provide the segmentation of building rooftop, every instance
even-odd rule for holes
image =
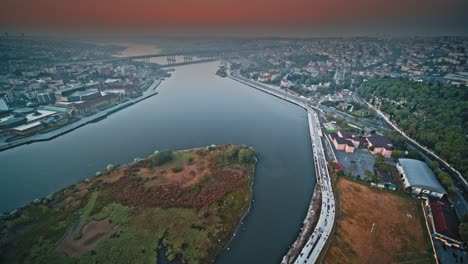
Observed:
[[[354,133],[346,131],[340,130],[339,131],[339,132],[342,136],[343,138],[350,139],[354,139],[355,135]]]
[[[33,112],[35,110],[32,108],[25,107],[23,108],[18,108],[13,110],[13,113],[16,113],[24,115],[28,114]]]
[[[43,118],[52,115],[56,113],[55,111],[43,110],[38,110],[33,113],[27,114],[25,117],[27,118],[27,122],[31,122],[42,119]]]
[[[94,94],[99,92],[95,90],[82,90],[80,91],[76,91],[69,95],[70,96],[84,96]]]
[[[432,171],[427,165],[427,164],[423,162],[418,160],[401,158],[398,161],[401,166],[402,166],[407,178],[410,185],[416,187],[420,187],[428,190],[437,192],[442,193],[446,193],[446,191],[439,182],[436,177]]]
[[[377,148],[384,148],[388,150],[391,150],[393,146],[391,141],[387,138],[385,136],[377,135],[372,135],[372,136],[367,138],[368,142],[370,142],[372,145],[373,146]]]
[[[42,125],[40,121],[36,121],[38,122],[35,122],[28,124],[23,125],[15,127],[14,129],[13,127],[13,130],[18,131],[24,131],[28,129]]]
[[[64,107],[54,106],[46,105],[48,106],[43,106],[39,107],[40,110],[44,110],[51,111],[60,112],[70,114],[72,113],[73,109],[68,108]]]
[[[450,204],[446,199],[434,200],[431,199],[430,202],[431,209],[434,222],[434,226],[437,233],[441,234],[456,240],[462,241],[458,231],[458,224],[457,218]]]
[[[11,116],[1,119],[0,117],[0,129],[4,129],[11,128],[22,123],[26,122],[26,118],[24,117],[16,117]]]
[[[332,132],[331,134],[330,132],[330,136],[335,140],[336,140],[337,143],[341,145],[341,144],[345,144],[349,146],[350,147],[354,147],[354,146],[352,142],[344,138],[339,137],[337,133]]]

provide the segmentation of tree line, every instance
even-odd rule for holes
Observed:
[[[465,178],[468,177],[468,144],[467,139],[468,101],[468,94],[465,87],[445,86],[429,83],[420,83],[402,79],[381,78],[368,81],[360,88],[359,92],[362,97],[375,105],[379,106],[381,111],[389,115],[391,120],[395,122],[407,135],[413,138],[423,145],[435,151],[436,154],[451,164],[463,174]]]

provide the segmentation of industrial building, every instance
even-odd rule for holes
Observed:
[[[106,94],[108,95],[101,96],[78,104],[74,104],[73,107],[77,113],[85,113],[96,110],[98,108],[112,103],[116,103],[120,98],[118,95],[112,94]]]
[[[32,134],[34,133],[48,124],[62,124],[68,120],[68,115],[64,115],[64,117],[57,117],[57,112],[48,110],[28,108],[16,108],[10,115],[0,119],[0,135],[11,135],[9,134],[26,135]],[[44,123],[42,122],[45,120],[49,120]]]
[[[54,95],[57,101],[69,102],[82,101],[93,99],[101,96],[100,92],[97,90],[98,84],[99,83],[89,83],[89,84],[73,86],[63,89],[56,91],[55,91]]]
[[[396,166],[399,173],[405,188],[410,188],[411,192],[412,193],[418,196],[427,197],[442,198],[447,192],[439,182],[434,174],[427,164],[421,161],[412,159],[400,158]]]

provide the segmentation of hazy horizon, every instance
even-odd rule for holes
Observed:
[[[322,0],[311,1],[301,0],[286,1],[282,0],[227,0],[223,1],[207,0],[192,1],[188,0],[167,1],[159,0],[136,0],[132,1],[120,0],[115,1],[105,0],[95,2],[90,0],[75,1],[67,0],[47,0],[43,1],[23,0],[4,0],[0,5],[0,29],[9,32],[39,35],[91,35],[118,36],[133,35],[190,36],[279,37],[341,37],[374,35],[403,36],[468,35],[468,16],[464,15],[468,8],[468,2],[461,0],[448,0],[444,1],[434,0],[398,0],[394,1],[364,0],[353,1],[337,0],[328,1]]]

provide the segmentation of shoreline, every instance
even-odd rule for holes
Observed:
[[[4,144],[0,144],[0,152],[3,151],[24,145],[31,144],[38,142],[48,141],[58,137],[66,134],[86,125],[91,123],[95,123],[104,119],[108,116],[114,113],[124,109],[139,102],[149,98],[158,94],[155,90],[158,88],[162,81],[160,80],[155,80],[151,86],[145,91],[142,96],[135,98],[123,103],[117,105],[108,109],[102,111],[93,115],[82,119],[73,123],[49,132],[42,134],[35,134],[29,137],[21,139],[17,141],[9,142],[5,142]],[[145,96],[145,92],[149,92],[146,94]]]
[[[229,246],[234,239],[239,230],[239,229],[244,222],[245,218],[248,216],[251,211],[252,206],[254,201],[254,190],[255,172],[258,161],[258,159],[256,156],[252,174],[252,180],[250,186],[251,197],[250,201],[249,206],[237,225],[237,226],[231,237],[226,243],[219,251],[219,252],[216,257],[213,261],[213,263],[217,261],[215,260],[221,255],[223,251],[229,250]]]
[[[300,107],[307,111],[307,108],[302,105],[302,104],[291,99],[288,99],[279,95],[274,92],[268,90],[254,85],[240,79],[232,76],[233,75],[228,75],[227,78],[228,78],[241,83],[248,86],[276,97],[285,101],[291,103]]]
[[[324,156],[322,142],[320,139],[321,135],[320,126],[316,127],[317,131],[317,135],[312,135],[315,126],[319,125],[319,121],[317,113],[313,111],[314,115],[313,118],[311,113],[313,106],[308,106],[307,103],[302,103],[290,97],[282,96],[276,92],[252,83],[245,81],[243,77],[238,76],[234,77],[229,73],[228,78],[263,92],[269,94],[305,109],[307,113],[310,139],[310,143],[312,148],[315,171],[316,185],[308,209],[307,214],[297,238],[289,248],[287,253],[283,258],[281,263],[302,263],[299,258],[308,264],[311,256],[314,262],[322,250],[323,246],[322,238],[327,242],[330,230],[327,227],[328,220],[331,216],[332,226],[335,222],[334,217],[329,214],[330,203],[334,212],[334,202],[332,189],[330,179],[326,165],[326,160]],[[305,227],[309,217],[315,217],[315,224]],[[320,191],[319,198],[320,201],[315,200],[317,191]],[[291,248],[296,244],[301,245],[296,249]],[[315,212],[320,212],[317,218]],[[298,250],[299,248],[299,252],[290,252]],[[328,196],[328,200],[323,199]],[[316,251],[318,245],[318,253]],[[314,204],[319,202],[321,204]],[[308,234],[312,235],[306,236]]]
[[[40,197],[30,201],[30,202],[9,212],[1,213],[0,221],[12,221],[30,211],[30,206],[45,204],[52,207],[57,200],[57,195],[68,190],[71,190],[83,184],[87,185],[96,183],[97,178],[102,177],[100,174],[105,175],[116,169],[118,170],[125,169],[150,158],[155,154],[150,154],[142,158],[135,157],[133,161],[127,162],[120,164],[112,165],[111,169],[105,167],[95,175],[91,175],[79,181],[44,197]],[[250,161],[247,165],[247,172],[251,170],[251,181],[248,185],[244,185],[240,188],[250,191],[250,197],[248,207],[244,209],[240,218],[239,221],[235,222],[235,229],[229,234],[230,238],[222,245],[218,249],[218,251],[211,262],[215,262],[217,258],[221,253],[222,251],[226,249],[235,237],[235,235],[240,229],[241,225],[244,221],[245,217],[250,213],[253,201],[253,190],[256,166],[258,162],[258,159],[255,155],[255,162]],[[197,147],[184,149],[172,150],[174,153],[194,153],[198,150],[208,150],[209,146]],[[231,144],[221,144],[213,148],[213,150],[224,152]],[[58,243],[59,245],[66,236],[70,234],[71,231],[67,231],[61,238]],[[167,209],[176,208],[188,209],[185,207],[179,207],[170,207]],[[155,206],[159,208],[166,209],[165,207]],[[225,194],[229,196],[230,192]],[[121,176],[124,177],[132,177],[130,176]],[[249,166],[253,166],[249,170]],[[73,225],[77,225],[75,221]],[[75,230],[73,228],[68,230]],[[88,185],[87,189],[90,190]],[[159,252],[159,248],[156,250]]]

